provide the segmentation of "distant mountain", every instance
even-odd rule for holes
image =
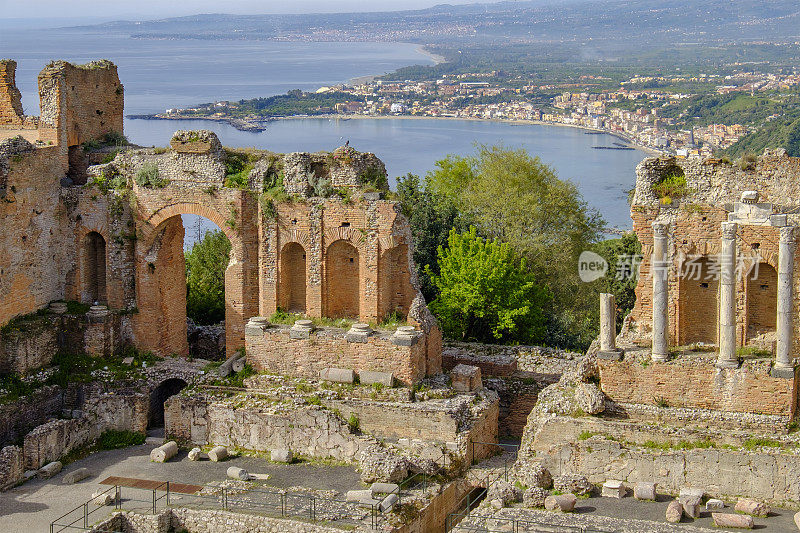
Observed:
[[[601,42],[627,40],[633,48],[639,43],[667,43],[672,44],[740,40],[788,40],[800,38],[800,6],[796,0],[630,0],[562,0],[556,4],[545,0],[530,0],[453,6],[445,4],[422,10],[387,12],[289,15],[242,15],[208,14],[149,21],[117,21],[94,26],[101,29],[126,32],[137,38],[154,39],[205,39],[351,41],[400,41],[436,44],[504,42],[529,43],[551,43],[585,41]]]

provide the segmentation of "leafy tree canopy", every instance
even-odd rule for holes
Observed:
[[[550,295],[547,289],[536,283],[534,275],[529,271],[524,261],[518,258],[509,244],[485,240],[476,234],[474,227],[468,233],[460,234],[454,229],[450,230],[447,247],[440,246],[438,250],[439,274],[434,274],[428,266],[427,271],[433,283],[439,291],[439,295],[431,304],[431,308],[441,322],[444,331],[449,337],[486,342],[522,343],[538,343],[543,341],[546,332],[545,310],[549,305]]]
[[[191,249],[185,252],[186,275],[187,285],[187,316],[197,323],[206,325],[220,323],[225,317],[225,273],[229,260],[231,245],[224,233],[220,230],[208,231],[201,240],[193,245]]]

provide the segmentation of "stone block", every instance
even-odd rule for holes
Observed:
[[[562,494],[560,495],[552,495],[545,498],[544,505],[546,509],[552,511],[569,512],[573,511],[577,502],[577,497],[573,494]]]
[[[624,497],[626,493],[626,489],[621,481],[617,480],[607,480],[602,486],[601,496],[604,497],[616,498],[619,499]]]
[[[694,519],[698,518],[700,514],[701,504],[701,499],[696,497],[687,497],[681,502],[683,506],[683,510],[687,517]]]
[[[769,217],[770,225],[777,227],[783,227],[788,225],[788,219],[787,215],[774,214]]]
[[[525,507],[534,508],[539,508],[544,507],[545,500],[549,495],[549,491],[540,487],[530,487],[523,492],[523,503]]]
[[[724,509],[725,505],[723,501],[718,499],[712,499],[707,500],[705,507],[707,511],[714,511]]]
[[[679,493],[678,500],[682,503],[685,499],[692,498],[699,498],[701,501],[705,495],[704,489],[685,487],[681,487]]]
[[[754,521],[752,516],[746,515],[726,513],[712,513],[712,517],[715,527],[727,528],[754,529]]]
[[[240,372],[244,369],[246,362],[245,358],[239,358],[232,363],[231,368],[233,373],[236,373]]]
[[[794,514],[794,520],[796,527],[797,525],[798,530],[800,530],[800,512],[798,512]]]
[[[616,361],[622,361],[624,354],[624,350],[620,349],[613,350],[602,350],[597,352],[597,358],[600,359]]]
[[[457,392],[470,392],[482,388],[482,382],[480,368],[476,366],[458,364],[451,370],[450,375],[452,382],[452,388]]]
[[[374,499],[374,494],[372,489],[366,489],[364,490],[355,490],[347,491],[345,497],[346,501],[351,502],[360,502],[364,500]]]
[[[786,368],[778,367],[773,367],[770,371],[770,376],[775,378],[788,379],[794,379],[796,372],[796,367],[790,367]]]
[[[234,466],[232,466],[227,469],[226,474],[228,478],[246,481],[250,479],[249,473],[244,469]]]
[[[368,385],[379,384],[389,387],[393,387],[394,383],[394,375],[390,372],[360,371],[358,375],[360,383]]]
[[[678,500],[673,500],[668,504],[665,515],[667,522],[672,523],[680,523],[683,513],[683,506]]]
[[[217,446],[208,451],[208,457],[210,461],[214,462],[218,462],[223,461],[229,457],[228,449],[224,446]]]
[[[367,343],[369,337],[372,333],[372,329],[370,328],[368,324],[356,323],[351,326],[346,335],[346,341],[354,343]]]
[[[656,483],[652,482],[637,482],[634,486],[634,497],[638,500],[656,501]]]
[[[207,454],[203,454],[201,449],[199,447],[195,447],[189,451],[188,456],[189,460],[194,461],[199,461],[204,458],[208,458]]]
[[[176,441],[170,441],[152,450],[150,456],[151,461],[156,462],[163,463],[174,457],[178,451],[178,447]]]
[[[397,504],[399,500],[399,496],[396,494],[389,494],[380,502],[378,510],[382,513],[392,509]]]
[[[420,339],[420,335],[414,326],[399,326],[391,338],[391,342],[396,345],[401,346],[412,346]]]
[[[309,339],[312,332],[313,332],[314,328],[313,321],[305,319],[296,320],[294,324],[290,329],[290,339]]]
[[[770,511],[770,507],[765,503],[751,499],[743,498],[738,500],[734,508],[736,512],[759,517],[767,517]]]
[[[291,450],[287,449],[273,449],[271,452],[271,460],[274,462],[287,463],[291,463],[293,459],[293,455]]]
[[[392,483],[388,483],[376,482],[371,485],[370,489],[373,493],[388,494],[393,493],[399,490],[399,485]]]
[[[122,360],[123,364],[130,366],[133,364],[134,360],[134,358],[132,357],[127,357]]]
[[[92,503],[97,506],[106,506],[111,505],[114,501],[114,491],[109,491],[105,492],[97,491],[92,494],[91,499]]]
[[[328,381],[351,384],[355,382],[355,373],[352,369],[329,368],[321,370],[320,377],[322,379]]]
[[[73,484],[81,481],[91,476],[87,468],[79,468],[65,474],[62,479],[62,483],[67,484]]]
[[[55,461],[45,465],[37,471],[37,477],[44,479],[48,479],[59,473],[62,469],[63,466],[61,462]]]

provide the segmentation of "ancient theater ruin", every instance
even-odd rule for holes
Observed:
[[[777,150],[734,164],[719,160],[648,158],[638,166],[631,213],[642,254],[631,258],[627,273],[638,273],[635,305],[617,335],[613,295],[600,296],[600,336],[586,354],[531,346],[493,346],[445,340],[418,287],[410,225],[389,189],[385,167],[377,156],[345,146],[317,153],[225,148],[211,130],[178,131],[160,147],[131,146],[123,136],[124,89],[112,62],[50,63],[39,75],[40,116],[25,116],[15,81],[15,62],[0,61],[0,495],[0,503],[40,505],[52,530],[161,532],[171,530],[202,532],[382,530],[400,533],[460,531],[526,531],[528,527],[661,531],[654,523],[616,516],[576,497],[618,498],[630,492],[662,518],[698,514],[700,505],[733,505],[759,520],[768,505],[794,508],[800,500],[797,427],[798,265],[796,259],[800,161]],[[199,215],[219,226],[232,246],[225,277],[224,353],[216,360],[202,359],[190,349],[183,215]],[[119,450],[121,462],[95,471],[89,458],[109,436],[138,435],[147,442]]]

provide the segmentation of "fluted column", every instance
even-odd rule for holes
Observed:
[[[736,329],[735,316],[736,296],[735,292],[736,288],[735,280],[737,224],[732,222],[722,222],[722,238],[720,260],[720,286],[718,315],[719,347],[717,366],[723,368],[733,368],[738,366],[738,360],[736,354]]]
[[[653,291],[652,304],[652,360],[658,362],[666,361],[668,357],[668,276],[669,263],[667,257],[668,235],[668,223],[655,222],[652,224],[654,240],[652,262]]]
[[[777,339],[775,369],[789,369],[793,367],[793,363],[791,351],[792,343],[792,333],[793,279],[795,242],[794,226],[785,226],[780,229],[777,299]]]

